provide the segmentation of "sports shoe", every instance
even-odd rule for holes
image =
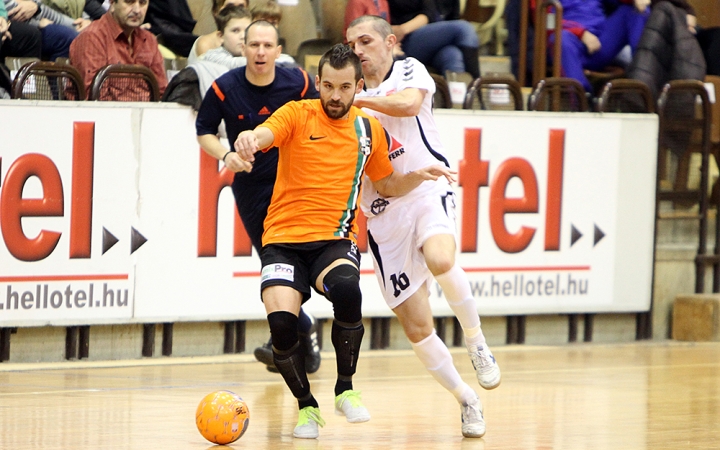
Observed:
[[[486,344],[477,345],[468,344],[467,346],[469,355],[476,373],[479,384],[485,389],[489,390],[495,388],[500,385],[501,379],[501,373],[498,365],[492,353]]]
[[[310,439],[314,439],[318,438],[319,434],[318,426],[323,427],[325,422],[320,415],[319,408],[310,406],[300,409],[299,414],[298,422],[293,432],[293,436],[297,438]]]
[[[475,402],[467,405],[461,405],[462,433],[464,437],[473,438],[480,438],[486,433],[486,426],[482,412],[482,405],[478,397]]]
[[[261,346],[262,347],[257,347],[254,351],[254,355],[256,359],[266,365],[267,370],[274,373],[279,373],[274,363],[272,347],[272,343],[271,339],[266,343]]]
[[[344,415],[349,423],[356,423],[365,422],[370,420],[370,415],[367,409],[363,405],[360,398],[360,391],[348,390],[335,397],[335,413],[338,415]]]
[[[311,326],[308,333],[299,333],[299,336],[301,344],[305,350],[305,363],[306,373],[311,374],[317,372],[320,366],[321,358],[318,342],[318,322],[313,316],[308,314],[311,321]]]

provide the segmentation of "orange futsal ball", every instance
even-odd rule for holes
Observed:
[[[227,444],[238,440],[245,432],[249,424],[249,408],[243,399],[231,391],[216,391],[205,396],[198,406],[196,413],[196,424],[199,431],[208,441],[218,444]]]

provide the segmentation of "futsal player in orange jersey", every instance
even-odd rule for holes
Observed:
[[[352,382],[364,332],[361,309],[362,298],[359,286],[359,255],[356,243],[356,215],[363,176],[367,174],[379,191],[390,197],[406,194],[426,180],[435,180],[443,175],[453,181],[453,172],[438,164],[404,174],[394,173],[388,157],[390,138],[378,121],[352,105],[355,96],[363,87],[361,62],[348,46],[338,44],[321,57],[316,84],[321,99],[291,102],[278,109],[268,120],[253,130],[241,132],[234,144],[237,153],[250,168],[255,152],[275,146],[279,149],[278,175],[263,234],[261,290],[271,332],[275,364],[298,403],[299,419],[293,434],[299,438],[318,438],[318,426],[324,425],[317,402],[311,392],[298,340],[297,315],[302,303],[310,298],[311,286],[333,304],[334,314],[332,337],[337,363],[337,379],[335,387],[335,410],[350,422],[365,422],[371,418]]]

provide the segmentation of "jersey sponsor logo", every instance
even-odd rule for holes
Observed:
[[[317,140],[322,139],[328,137],[326,136],[314,136],[311,134],[309,138],[311,140]]]
[[[361,148],[361,152],[366,156],[368,156],[371,152],[371,138],[366,136],[361,136],[359,139]]]
[[[372,202],[371,207],[371,211],[373,215],[378,215],[383,212],[389,203],[386,199],[382,198],[378,198]]]
[[[396,158],[405,153],[404,146],[398,142],[395,138],[391,136],[391,141],[389,147],[389,159],[392,160]]]
[[[294,266],[288,264],[280,263],[275,263],[263,267],[261,274],[261,283],[267,280],[279,280],[294,281]]]
[[[269,109],[265,106],[263,106],[258,113],[260,115],[270,115],[271,113]]]

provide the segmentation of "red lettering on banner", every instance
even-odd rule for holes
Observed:
[[[493,178],[490,188],[490,204],[489,208],[491,231],[498,248],[507,253],[515,253],[523,251],[530,244],[536,229],[524,226],[516,233],[510,233],[505,226],[504,219],[506,213],[538,213],[538,191],[536,175],[531,165],[527,160],[520,158],[511,158],[500,164]],[[508,183],[514,177],[519,178],[523,185],[524,195],[519,198],[507,198],[505,195]]]
[[[226,168],[218,170],[218,161],[200,149],[200,159],[198,221],[198,257],[214,257],[217,253],[217,240],[218,208],[219,196],[222,189],[232,184],[234,173]],[[244,228],[237,212],[237,208],[233,204],[234,216],[234,256],[250,256],[252,252],[252,244]]]
[[[464,140],[464,158],[459,162],[458,179],[458,186],[463,187],[462,214],[461,222],[462,226],[460,248],[461,252],[477,252],[477,247],[479,198],[478,194],[480,186],[488,186],[489,162],[481,160],[481,129],[465,129]]]
[[[555,129],[551,129],[549,139],[547,194],[547,209],[545,221],[545,251],[556,251],[560,249],[560,235],[562,196],[564,164],[564,144],[565,130]]]
[[[74,122],[73,128],[72,190],[70,224],[69,258],[91,258],[92,201],[93,194],[94,136],[95,124],[91,122]]]
[[[8,169],[0,196],[0,204],[2,208],[0,215],[0,226],[7,249],[16,258],[23,261],[35,261],[43,259],[50,255],[58,243],[61,233],[42,229],[35,238],[29,239],[24,233],[21,220],[25,217],[50,217],[63,216],[64,212],[63,186],[59,171],[51,159],[43,155],[33,153],[21,156]],[[23,189],[27,180],[33,176],[38,178],[42,186],[43,192],[42,198],[26,199],[22,197]]]

